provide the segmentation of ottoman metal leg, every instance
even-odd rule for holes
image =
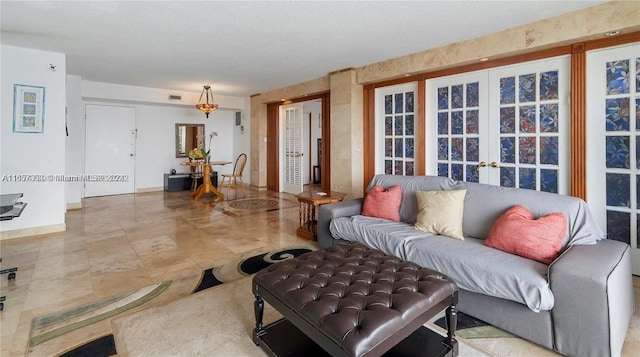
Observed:
[[[260,336],[264,335],[265,331],[263,327],[264,300],[260,296],[256,294],[256,299],[254,302],[254,311],[255,315],[256,323],[255,327],[253,331],[253,341],[256,345],[260,345]]]

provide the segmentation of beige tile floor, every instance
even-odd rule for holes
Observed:
[[[8,281],[3,274],[0,285],[1,293],[7,297],[0,321],[0,356],[22,356],[30,352],[34,355],[50,356],[63,351],[67,345],[100,337],[110,330],[109,321],[97,323],[46,343],[31,351],[27,348],[32,318],[169,280],[174,282],[163,294],[129,313],[152,306],[157,306],[189,294],[198,283],[203,270],[274,249],[295,245],[315,246],[315,243],[298,238],[295,234],[298,223],[298,209],[296,205],[280,210],[242,215],[235,215],[223,212],[224,203],[213,202],[211,194],[193,202],[186,192],[154,192],[134,195],[124,195],[84,199],[84,209],[68,211],[66,218],[67,232],[0,241],[1,268],[18,267],[17,279]],[[639,309],[637,307],[625,345],[625,351],[635,350],[640,343]],[[270,197],[285,200],[295,200],[291,195],[268,192],[247,191],[247,197],[258,198]],[[640,305],[640,278],[633,277],[637,306]]]
[[[1,293],[7,297],[0,321],[1,356],[23,356],[27,351],[31,322],[34,317],[80,305],[168,280],[181,281],[162,294],[164,300],[186,296],[197,284],[203,270],[273,249],[295,245],[316,245],[312,242],[301,239],[295,234],[298,223],[298,205],[289,203],[289,208],[268,212],[256,211],[251,214],[235,215],[221,211],[223,204],[213,201],[213,195],[206,195],[198,201],[189,198],[188,192],[156,192],[132,195],[123,195],[84,199],[82,209],[68,211],[66,216],[67,232],[0,241],[1,268],[18,267],[17,279],[10,281],[2,274]],[[269,197],[296,201],[291,195],[268,192],[247,191],[247,197]],[[89,334],[99,336],[101,332],[97,331]],[[75,333],[78,338],[88,337]]]

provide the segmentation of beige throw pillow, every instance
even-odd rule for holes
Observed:
[[[446,191],[443,190],[439,191],[417,191],[416,193],[419,213],[414,227],[419,230],[447,236],[464,241],[462,224],[463,220],[464,202],[466,190],[452,190]]]

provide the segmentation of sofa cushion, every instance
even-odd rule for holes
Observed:
[[[513,206],[519,204],[525,206],[534,216],[539,217],[555,212],[563,212],[568,220],[568,229],[565,233],[562,242],[562,249],[569,245],[580,244],[595,244],[606,237],[596,222],[587,205],[583,200],[574,197],[532,190],[502,187],[475,183],[464,183],[463,187],[467,189],[463,227],[464,235],[481,239],[485,239],[488,235],[496,220],[507,210]]]
[[[357,215],[358,216],[336,218],[331,221],[330,230],[333,236],[337,239],[359,242],[418,264],[441,272],[452,278],[461,289],[514,301],[526,305],[533,311],[550,310],[554,305],[554,298],[546,278],[548,267],[542,263],[498,250],[483,245],[483,241],[466,236],[463,241],[416,230],[411,224]]]
[[[397,185],[389,187],[386,191],[381,185],[376,185],[369,191],[364,199],[362,215],[387,219],[394,221],[400,221],[399,211],[402,199],[402,190],[400,186]]]
[[[426,233],[413,229],[413,226],[402,222],[394,222],[383,219],[358,215],[348,217],[342,217],[333,219],[330,224],[330,230],[331,234],[334,238],[349,241],[359,242],[371,247],[399,257],[404,256],[403,243],[405,239],[409,239],[413,237],[420,236]]]
[[[464,235],[482,239],[486,238],[494,223],[505,211],[514,205],[519,204],[524,205],[536,216],[542,216],[554,212],[563,212],[568,218],[568,229],[563,239],[562,250],[568,245],[576,245],[595,244],[606,237],[595,220],[587,205],[583,200],[574,197],[532,190],[502,187],[484,184],[456,181],[446,177],[430,176],[406,176],[381,174],[374,177],[369,186],[381,185],[387,187],[394,185],[401,185],[403,192],[403,198],[400,210],[400,221],[412,224],[416,222],[418,210],[415,191],[449,190],[466,189],[463,226]]]
[[[433,176],[411,176],[389,175],[382,174],[374,176],[368,187],[369,190],[376,185],[381,185],[384,187],[388,187],[399,184],[402,188],[403,196],[400,208],[400,221],[412,224],[416,222],[418,210],[417,201],[415,191],[431,191],[440,190],[463,189],[463,183],[448,178]]]
[[[537,218],[522,205],[516,205],[505,212],[494,224],[484,244],[490,247],[548,264],[554,261],[559,254],[567,226],[566,216],[562,213],[556,212]]]
[[[418,211],[417,220],[414,227],[419,230],[450,237],[464,241],[462,226],[464,209],[464,202],[466,190],[450,190],[448,191],[417,191],[416,194],[418,205]]]

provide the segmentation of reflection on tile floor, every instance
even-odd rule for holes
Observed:
[[[301,239],[295,234],[298,223],[298,207],[231,217],[217,209],[212,195],[206,195],[197,202],[190,198],[187,191],[179,192],[158,192],[90,198],[84,200],[82,209],[68,211],[66,215],[67,232],[0,241],[3,268],[18,266],[17,279],[10,281],[3,274],[1,282],[2,295],[6,295],[5,310],[0,314],[1,356],[24,356],[29,350],[27,346],[33,317],[73,307],[168,280],[179,281],[170,288],[164,299],[174,299],[188,294],[198,282],[202,271],[229,261],[250,256],[270,250],[295,245],[316,246],[313,242]],[[102,323],[68,335],[68,339],[98,337],[109,324]],[[247,198],[285,198],[296,200],[290,195],[271,192],[247,191]]]

